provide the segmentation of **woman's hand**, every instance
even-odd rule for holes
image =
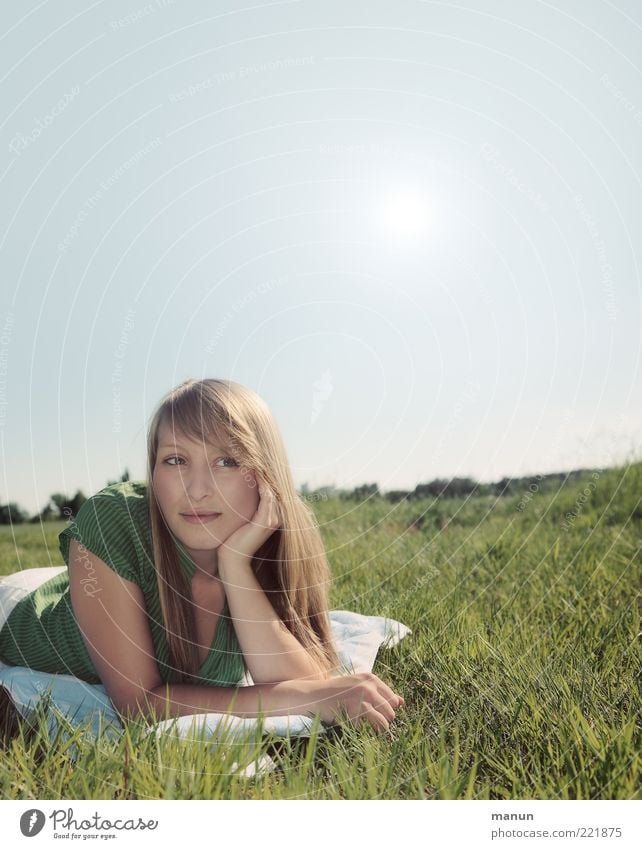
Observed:
[[[390,723],[395,717],[395,711],[406,702],[403,697],[399,696],[374,673],[365,672],[310,682],[315,706],[311,713],[319,712],[322,722],[336,724],[343,719],[348,719],[354,722],[368,722],[375,730],[384,732],[389,730]]]
[[[259,503],[256,511],[250,522],[243,525],[231,534],[218,548],[218,557],[229,560],[240,559],[250,560],[263,543],[282,525],[281,509],[273,491],[260,475],[256,473],[259,492]]]

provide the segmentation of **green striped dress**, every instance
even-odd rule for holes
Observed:
[[[86,501],[59,536],[59,548],[68,567],[69,542],[73,537],[122,577],[137,584],[143,593],[160,676],[163,682],[176,683],[180,678],[169,662],[169,650],[164,629],[153,557],[146,482],[130,481],[108,486]],[[6,663],[51,673],[70,674],[90,683],[101,683],[76,621],[71,603],[68,571],[64,571],[41,585],[16,604],[0,632],[0,659]],[[199,670],[196,682],[203,685],[234,686],[240,682],[246,671],[243,655],[234,628],[226,599],[209,653]],[[177,546],[180,563],[189,584],[197,567],[186,552]]]

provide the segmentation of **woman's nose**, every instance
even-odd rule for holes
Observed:
[[[213,472],[209,467],[202,469],[190,469],[183,477],[185,489],[191,499],[196,501],[201,500],[205,497],[212,494],[216,490]]]

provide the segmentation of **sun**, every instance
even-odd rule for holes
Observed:
[[[385,195],[379,204],[377,218],[385,236],[395,241],[415,241],[429,235],[431,227],[431,215],[429,205],[426,198],[419,192],[411,190],[396,190]]]

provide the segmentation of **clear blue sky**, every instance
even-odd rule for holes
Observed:
[[[128,466],[134,478],[143,476],[145,427],[159,396],[186,377],[223,377],[247,384],[264,396],[281,426],[297,484],[350,486],[376,481],[382,489],[407,488],[438,476],[468,475],[481,479],[617,463],[638,450],[642,439],[641,311],[642,11],[635,2],[423,2],[313,3],[99,2],[24,3],[4,8],[0,57],[2,116],[0,155],[0,251],[2,274],[0,326],[0,501],[13,500],[35,512],[53,491],[94,493]]]

